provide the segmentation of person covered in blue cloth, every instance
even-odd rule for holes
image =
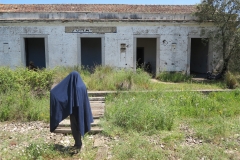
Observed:
[[[73,148],[77,150],[77,152],[80,150],[82,145],[81,136],[84,136],[91,128],[91,124],[93,121],[92,113],[89,100],[86,86],[81,78],[79,73],[77,71],[73,71],[66,77],[57,85],[50,91],[50,132],[54,132],[54,130],[58,127],[59,123],[70,115],[70,119],[72,134],[75,141]]]

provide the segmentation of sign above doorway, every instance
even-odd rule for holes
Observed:
[[[110,33],[116,33],[117,31],[116,27],[94,27],[88,26],[84,27],[80,26],[82,27],[74,26],[70,26],[72,27],[65,27],[65,33],[95,33],[99,34]]]

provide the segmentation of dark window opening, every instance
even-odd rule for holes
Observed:
[[[28,66],[33,63],[33,65],[40,69],[42,68],[46,68],[45,53],[45,45],[44,38],[25,38],[25,48],[26,62],[26,66]]]

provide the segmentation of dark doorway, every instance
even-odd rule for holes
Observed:
[[[45,43],[44,38],[25,38],[25,43],[26,61],[26,66],[29,66],[29,63],[32,62],[33,62],[34,65],[39,68],[46,68],[45,51]]]
[[[102,63],[101,56],[102,58],[102,51],[101,42],[101,38],[81,38],[81,65],[87,68],[93,68],[97,65],[101,65]]]
[[[191,51],[190,68],[190,74],[194,75],[198,77],[205,77],[208,70],[208,49],[209,43],[208,39],[195,38],[191,38]]]
[[[147,72],[153,74],[151,75],[155,75],[156,71],[156,66],[157,48],[157,38],[137,38],[136,55],[136,63],[137,61],[136,67],[140,67],[138,66],[144,67],[144,68]]]
[[[143,67],[144,63],[144,48],[142,47],[137,47],[137,68],[142,67]]]

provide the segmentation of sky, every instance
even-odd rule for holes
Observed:
[[[155,5],[153,4],[162,5],[193,5],[197,4],[201,2],[201,0],[100,0],[102,1],[98,0],[0,0],[0,4],[150,4]]]

